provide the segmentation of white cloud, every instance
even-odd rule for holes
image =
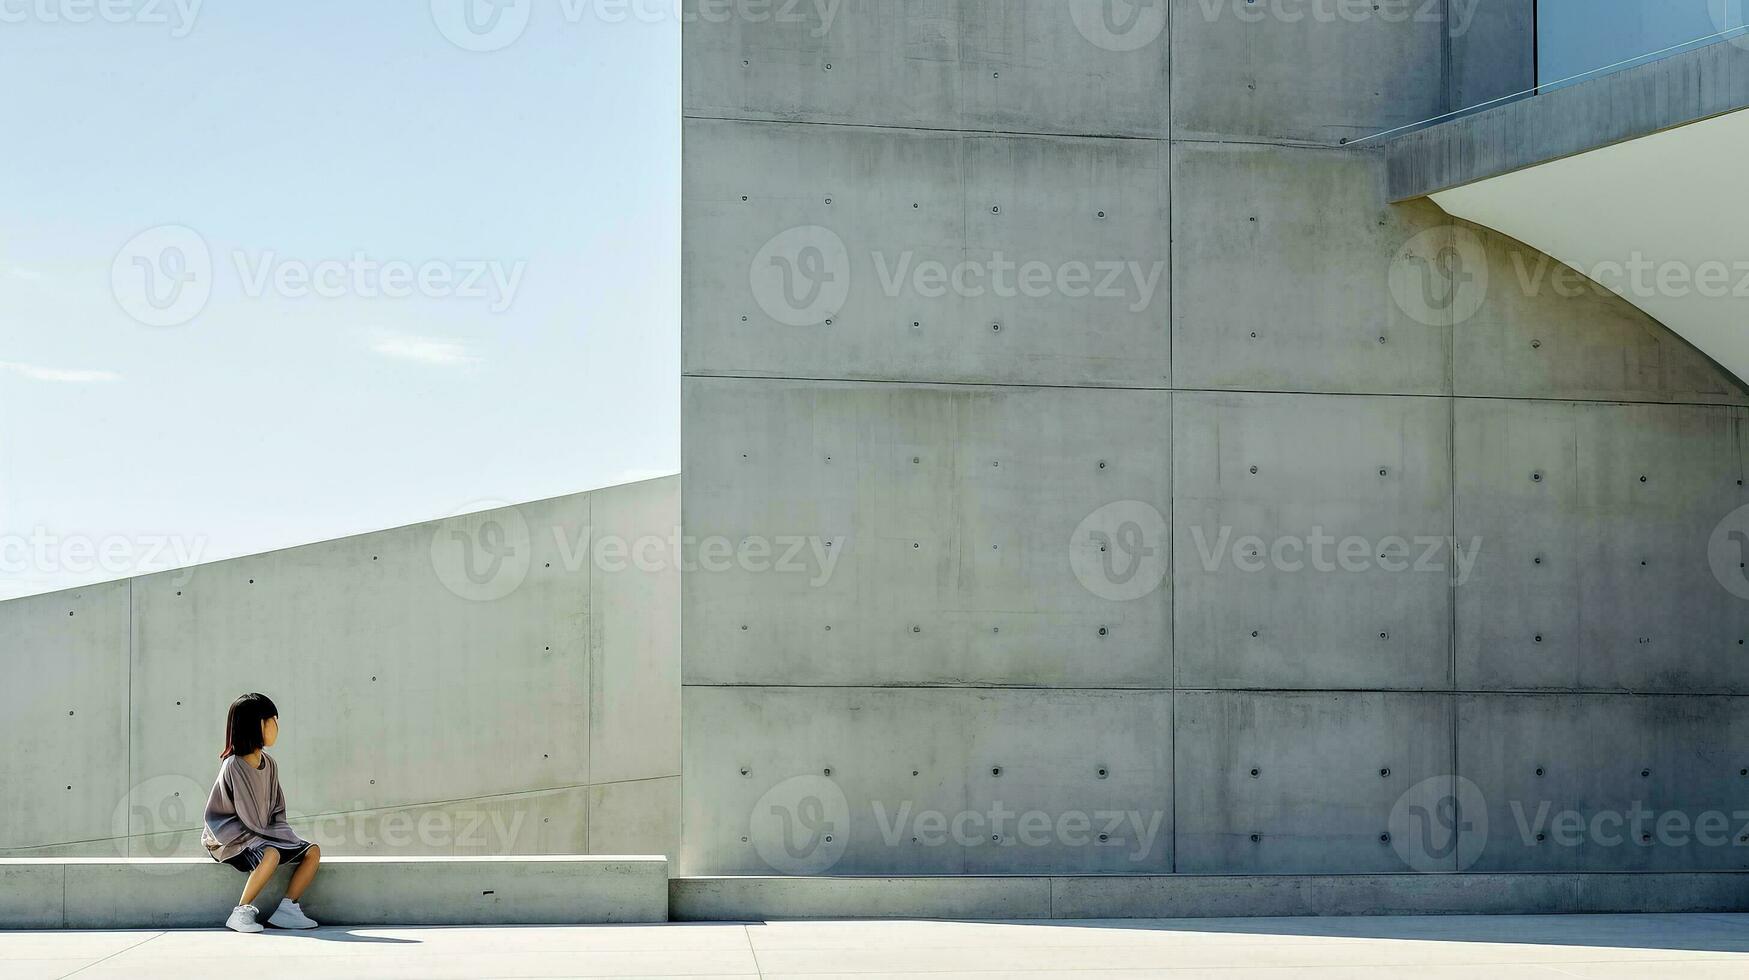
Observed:
[[[465,345],[456,342],[429,338],[403,336],[386,338],[375,342],[371,348],[374,352],[384,356],[428,364],[444,366],[454,366],[472,363],[477,359]]]
[[[51,368],[37,365],[16,362],[0,361],[0,371],[7,371],[35,381],[50,383],[84,384],[113,382],[120,379],[120,375],[114,372],[104,370],[70,369]]]
[[[42,279],[41,273],[35,270],[19,266],[13,266],[5,269],[6,275],[15,278],[33,281]]]

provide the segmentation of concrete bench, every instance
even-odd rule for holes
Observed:
[[[566,856],[490,857],[323,857],[320,874],[302,901],[310,916],[327,925],[466,925],[626,923],[666,922],[668,918],[667,858],[659,856]],[[180,928],[220,926],[237,900],[245,879],[241,873],[205,858],[130,859],[108,858],[0,859],[0,928]],[[267,914],[282,897],[289,870],[281,869],[256,904]]]

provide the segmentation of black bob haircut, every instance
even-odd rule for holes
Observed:
[[[241,696],[231,703],[227,714],[224,749],[219,758],[247,755],[264,748],[262,728],[264,722],[278,716],[278,710],[270,698],[261,693],[249,693]]]

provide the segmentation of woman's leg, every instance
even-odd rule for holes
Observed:
[[[297,903],[305,890],[314,878],[318,870],[320,859],[319,845],[312,844],[304,853],[291,878],[285,898]]]
[[[279,854],[273,847],[269,846],[262,849],[261,863],[250,873],[241,897],[240,905],[252,905],[278,868]]]

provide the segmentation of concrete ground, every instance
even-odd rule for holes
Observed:
[[[13,978],[178,976],[187,978],[358,977],[480,978],[493,977],[705,977],[954,976],[1239,978],[1360,977],[1617,978],[1667,977],[1740,978],[1749,975],[1749,915],[1745,914],[1422,917],[1031,922],[841,921],[558,927],[339,928],[242,936],[220,930],[0,932],[0,976]]]

